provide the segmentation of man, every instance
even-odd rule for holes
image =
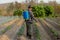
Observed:
[[[32,35],[33,35],[32,32],[33,29],[31,25],[33,24],[33,20],[35,20],[37,22],[39,21],[35,19],[32,11],[32,8],[29,4],[28,8],[29,18],[28,20],[25,20],[27,29],[27,37],[31,39]]]

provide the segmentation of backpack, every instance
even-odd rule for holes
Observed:
[[[29,11],[24,11],[23,13],[23,17],[26,21],[27,20],[30,18]]]

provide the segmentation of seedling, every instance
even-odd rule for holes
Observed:
[[[8,26],[7,28],[1,31],[2,34],[6,32],[6,31],[11,29],[11,26]]]
[[[58,38],[58,32],[52,29],[50,30],[56,38],[57,36]]]
[[[35,38],[36,36],[37,40],[41,40],[40,36],[41,38],[41,36],[39,31],[37,27],[35,27]]]
[[[24,29],[26,27],[22,26],[19,30],[19,32],[17,34],[18,36],[23,35]]]

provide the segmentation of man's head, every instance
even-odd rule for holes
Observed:
[[[30,4],[28,7],[29,12],[30,11],[32,11],[32,6]]]

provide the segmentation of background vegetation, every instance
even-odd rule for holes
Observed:
[[[8,5],[4,4],[6,6],[6,8],[4,7],[2,8],[3,12],[1,12],[2,13],[1,15],[6,15],[6,16],[13,16],[13,15],[15,16],[19,14],[19,16],[21,15],[21,10],[24,10],[27,9],[27,7],[29,5],[33,6],[33,13],[34,13],[35,17],[47,17],[47,16],[53,16],[54,17],[55,16],[55,17],[59,17],[60,16],[60,4],[57,3],[56,1],[49,1],[48,3],[45,3],[43,0],[40,1],[40,3],[36,3],[38,0],[36,1],[35,0],[31,0],[31,1],[28,0],[28,1],[26,0],[26,2],[25,3],[18,3],[18,2],[15,2],[15,3],[10,3]],[[19,10],[20,10],[20,14],[19,14]],[[29,1],[29,3],[28,2]],[[15,13],[15,12],[17,12]],[[16,13],[18,13],[16,14]]]

